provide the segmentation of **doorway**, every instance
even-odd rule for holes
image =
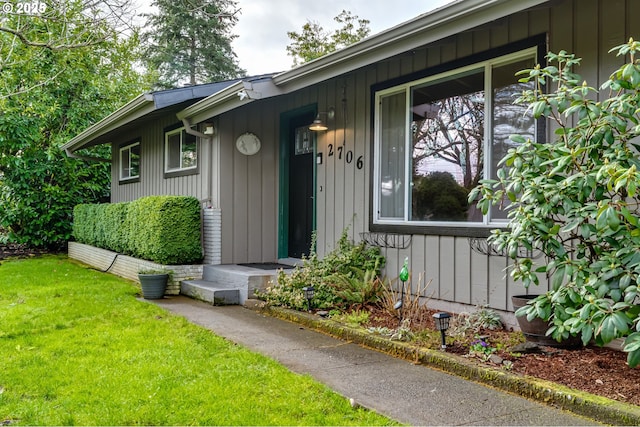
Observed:
[[[281,152],[280,195],[279,254],[279,258],[294,258],[299,259],[310,254],[312,235],[315,228],[315,168],[314,155],[316,135],[307,128],[315,116],[315,108],[306,108],[283,114],[281,122]]]

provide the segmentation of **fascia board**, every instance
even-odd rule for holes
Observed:
[[[61,149],[72,152],[81,149],[90,142],[95,139],[130,122],[154,111],[155,107],[153,96],[152,94],[146,93],[137,97],[125,105],[103,119],[86,129],[63,145]]]
[[[232,110],[252,102],[258,99],[263,99],[279,95],[283,93],[281,89],[275,86],[272,81],[270,79],[258,81],[241,81],[188,107],[177,113],[177,117],[181,120],[186,119],[193,123],[198,123]],[[243,91],[247,93],[247,97],[243,99],[238,94]]]
[[[243,101],[239,99],[238,92],[242,91],[244,87],[242,81],[240,81],[192,105],[177,113],[177,117],[179,120],[188,119],[193,123],[197,123],[201,121],[214,116],[215,114],[208,115],[208,110],[215,110],[218,105],[228,103],[234,100],[238,102],[238,106],[245,104],[251,100],[245,100]],[[207,117],[200,118],[204,115]]]
[[[460,0],[432,11],[340,50],[290,70],[274,76],[273,81],[276,86],[284,88],[289,92],[350,72],[357,69],[445,38],[535,6],[548,2],[550,0]]]

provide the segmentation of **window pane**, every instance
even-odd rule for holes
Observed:
[[[382,97],[380,108],[380,175],[381,179],[380,186],[380,218],[399,218],[404,219],[405,167],[406,116],[406,96],[405,92]]]
[[[481,213],[467,203],[467,197],[470,190],[477,185],[483,174],[483,138],[485,122],[484,69],[478,69],[412,88],[411,98],[412,166],[411,221],[464,221],[481,222],[483,218]]]
[[[533,68],[534,60],[530,59],[494,67],[492,71],[493,104],[492,109],[493,121],[491,153],[491,179],[497,179],[497,171],[500,160],[506,155],[508,150],[518,145],[510,140],[509,136],[513,134],[519,134],[528,139],[534,140],[536,131],[535,120],[529,111],[527,113],[527,105],[514,104],[515,99],[526,89],[532,89],[533,82],[527,83],[519,83],[515,73],[523,69]],[[502,206],[492,206],[490,214],[491,220],[507,220],[507,199],[505,199]]]
[[[179,169],[181,160],[180,132],[168,135],[167,136],[167,169],[170,170]]]
[[[182,151],[182,168],[189,168],[197,166],[197,147],[196,138],[194,135],[190,135],[185,132],[182,133],[183,138]]]
[[[312,153],[313,149],[315,133],[309,130],[307,126],[295,128],[295,155],[302,155]]]
[[[130,177],[139,177],[140,157],[140,146],[141,145],[137,144],[130,147]]]
[[[129,156],[130,152],[128,148],[124,148],[120,150],[120,178],[122,179],[129,178],[131,174],[130,173],[130,161]]]

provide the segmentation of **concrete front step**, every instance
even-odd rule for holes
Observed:
[[[180,293],[183,295],[196,299],[212,303],[214,305],[236,305],[240,304],[240,290],[231,288],[222,288],[217,283],[203,280],[188,280],[182,282]]]
[[[269,286],[277,280],[278,269],[271,269],[267,270],[240,265],[225,264],[223,265],[207,265],[203,267],[203,275],[202,280],[191,280],[182,282],[181,289],[181,293],[188,296],[205,301],[215,303],[215,299],[219,296],[226,295],[225,291],[237,291],[238,295],[237,302],[223,302],[226,304],[244,304],[246,300],[254,297],[256,291],[263,291]],[[233,297],[229,296],[229,301],[234,301]]]

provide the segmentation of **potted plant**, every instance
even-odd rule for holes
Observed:
[[[576,348],[581,346],[581,339],[577,336],[562,337],[559,341],[548,335],[547,332],[553,325],[553,321],[546,321],[537,315],[536,304],[540,295],[528,294],[530,295],[516,295],[511,297],[513,306],[518,324],[526,340],[526,341],[540,345],[562,348]],[[534,307],[533,311],[530,307]],[[543,312],[546,309],[542,308]]]
[[[141,285],[143,298],[148,299],[162,299],[164,296],[171,272],[164,270],[140,270],[138,273],[138,277]]]

